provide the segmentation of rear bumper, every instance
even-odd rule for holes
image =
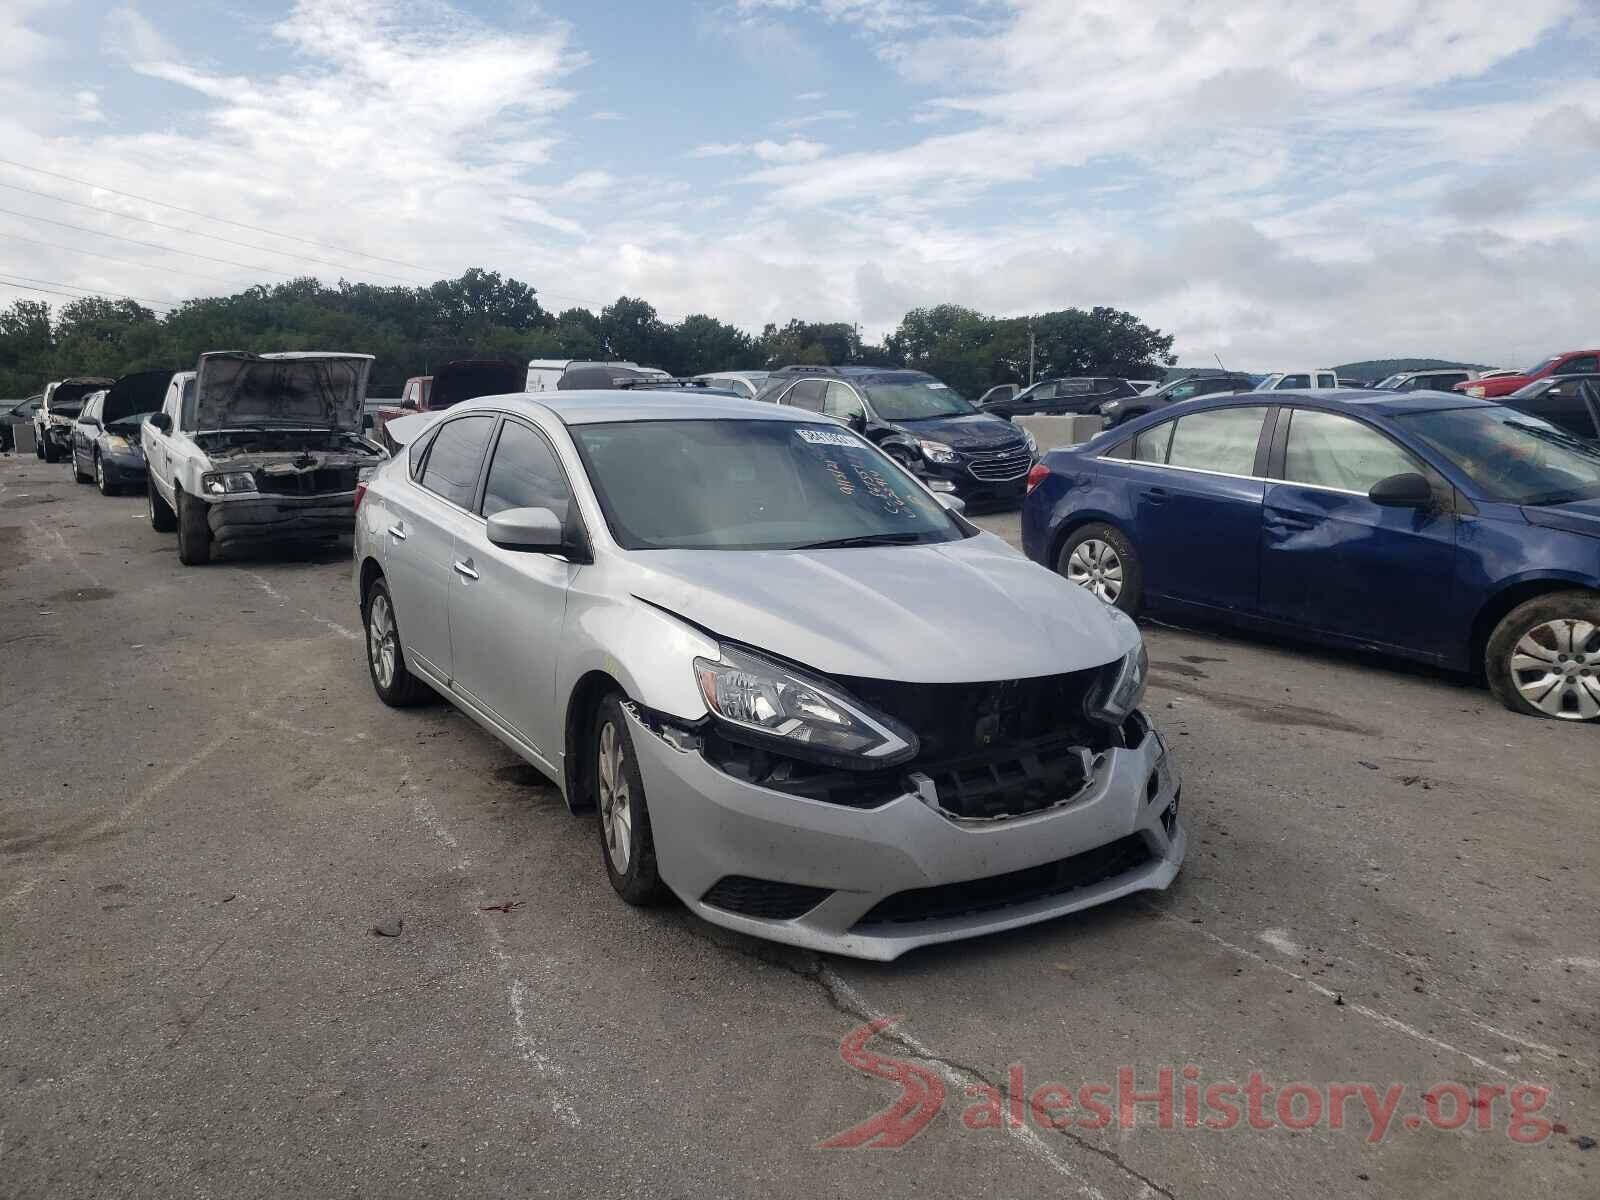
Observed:
[[[247,496],[218,498],[208,501],[208,521],[214,540],[223,545],[247,541],[313,540],[346,536],[353,532],[355,523],[354,491],[326,495],[295,497]]]
[[[633,716],[631,736],[645,787],[661,877],[692,910],[711,923],[804,948],[887,961],[912,948],[1027,925],[1172,883],[1184,856],[1187,836],[1176,809],[1180,785],[1176,768],[1153,728],[1137,748],[1107,750],[1088,787],[1070,802],[1037,814],[998,821],[956,821],[909,792],[876,809],[863,810],[800,798],[737,780],[720,771],[695,750],[679,749]],[[771,886],[766,894],[803,895],[792,918],[746,915],[706,901],[712,899],[749,885]]]

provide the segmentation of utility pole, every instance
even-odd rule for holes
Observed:
[[[1033,320],[1030,316],[1028,324],[1029,338],[1029,363],[1028,382],[1030,387],[1034,383],[1035,365],[1035,338]]]

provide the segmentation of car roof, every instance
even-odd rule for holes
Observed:
[[[856,365],[836,366],[790,365],[768,373],[769,382],[781,378],[800,378],[809,375],[821,377],[837,377],[867,382],[876,377],[886,380],[899,377],[922,378],[931,379],[936,378],[924,371],[907,368]]]
[[[805,410],[695,389],[682,391],[596,390],[547,391],[482,397],[459,403],[446,411],[453,415],[482,408],[535,414],[546,411],[567,425],[625,421],[719,419],[773,420],[797,424],[833,423],[832,418]]]
[[[1386,390],[1341,388],[1337,389],[1296,389],[1267,392],[1237,393],[1185,401],[1180,411],[1178,405],[1156,411],[1163,413],[1240,405],[1265,406],[1295,400],[1309,402],[1310,406],[1387,416],[1407,413],[1496,406],[1494,401],[1464,395],[1423,389],[1405,393],[1397,393]]]

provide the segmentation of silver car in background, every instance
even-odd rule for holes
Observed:
[[[602,861],[617,892],[631,904],[659,900],[669,890],[708,922],[817,950],[888,960],[913,947],[1040,921],[1173,881],[1185,852],[1177,772],[1160,735],[1138,708],[1148,667],[1141,635],[1130,619],[979,529],[846,425],[804,410],[705,395],[549,392],[484,398],[390,425],[403,449],[374,475],[357,504],[355,574],[373,684],[383,702],[403,706],[436,691],[550,777],[574,812],[598,808]]]

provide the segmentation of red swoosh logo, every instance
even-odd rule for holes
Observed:
[[[875,1036],[889,1029],[900,1019],[899,1015],[876,1019],[851,1031],[840,1043],[841,1058],[847,1065],[870,1075],[895,1082],[901,1087],[901,1095],[894,1103],[873,1117],[819,1143],[820,1148],[900,1148],[919,1134],[941,1110],[945,1096],[944,1083],[937,1075],[925,1068],[906,1061],[876,1054],[866,1049],[866,1044]]]

